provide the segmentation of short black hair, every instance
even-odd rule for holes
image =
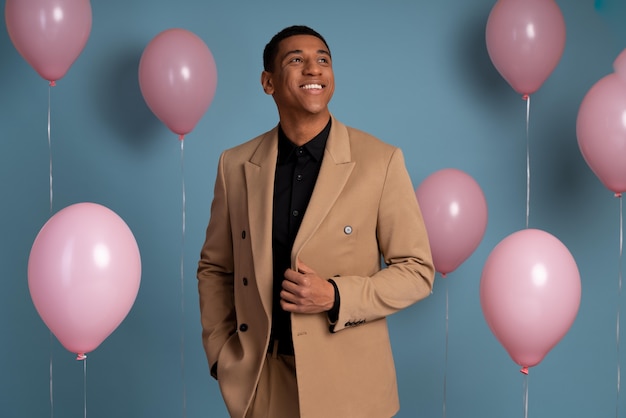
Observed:
[[[326,41],[322,35],[308,26],[300,25],[294,25],[285,28],[273,36],[269,43],[265,46],[263,54],[263,65],[265,71],[273,71],[274,62],[278,52],[278,47],[281,41],[289,37],[297,35],[309,35],[317,37],[323,42],[330,53],[330,49]]]

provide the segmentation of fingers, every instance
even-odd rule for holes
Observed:
[[[299,312],[301,301],[301,297],[297,293],[299,290],[298,285],[288,280],[283,280],[283,288],[280,293],[280,304],[283,310],[290,312]]]
[[[294,295],[300,293],[300,287],[301,287],[297,282],[287,279],[282,282],[282,286],[281,297],[284,297],[282,293],[286,293]]]
[[[291,269],[287,269],[284,273],[284,277],[287,281],[291,281],[292,282],[297,283],[302,273],[295,271]]]
[[[285,279],[282,283],[282,289],[280,293],[281,302],[280,300],[281,307],[286,311],[291,312],[305,312],[306,297],[309,292],[310,280],[307,279],[306,274],[302,269],[302,266],[298,266],[299,271],[295,271],[291,269],[287,269],[284,274]],[[312,270],[304,265],[304,270]]]
[[[306,297],[309,291],[311,281],[303,274],[289,269],[284,274],[285,279],[282,283],[282,289],[280,294],[281,298],[293,303],[298,303],[300,299]]]
[[[280,297],[281,299],[280,303],[284,310],[289,311],[293,311],[297,304],[299,299],[298,295],[300,286],[299,284],[302,274],[290,269],[287,269],[284,274],[285,280],[282,281],[282,289],[280,293]]]
[[[325,280],[319,277],[315,271],[303,263],[298,262],[298,272],[288,268],[284,274],[285,279],[282,283],[282,289],[280,293],[281,302],[281,306],[285,311],[301,313],[318,313],[327,311],[332,306],[334,299],[334,289],[332,285]]]
[[[306,265],[302,263],[298,263],[297,272],[291,269],[287,269],[284,274],[285,279],[289,282],[295,283],[296,285],[305,287],[309,287],[316,275],[315,271]],[[295,290],[293,286],[287,288],[293,290]],[[285,288],[286,283],[283,283],[283,288]]]

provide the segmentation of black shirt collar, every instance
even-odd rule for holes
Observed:
[[[322,131],[309,141],[302,146],[311,157],[317,161],[321,161],[329,134],[331,126],[331,119],[329,119],[328,123]],[[286,135],[279,123],[278,130],[278,165],[287,162],[294,154],[299,147],[292,142]]]

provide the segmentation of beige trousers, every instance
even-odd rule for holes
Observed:
[[[294,356],[276,354],[275,352],[271,354],[267,353],[255,395],[251,405],[246,415],[246,418],[298,418],[300,414],[299,411],[298,392],[295,368],[295,360]]]

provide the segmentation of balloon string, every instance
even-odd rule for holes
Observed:
[[[530,227],[529,226],[530,200],[530,161],[529,130],[530,108],[530,96],[525,94],[523,98],[526,102],[526,143],[527,147],[526,152],[526,174],[527,180],[526,203],[526,228]]]
[[[445,345],[444,366],[443,389],[443,418],[447,417],[446,416],[447,382],[447,376],[448,354],[448,346],[449,326],[448,328],[449,320],[449,302],[448,287],[448,283],[446,280],[446,298],[445,321]]]
[[[185,359],[184,355],[185,347],[185,314],[184,287],[184,258],[185,236],[186,214],[185,176],[184,173],[184,141],[181,135],[180,139],[181,161],[182,195],[182,226],[181,249],[180,267],[181,287],[181,367],[182,391],[182,399],[183,417],[186,417],[186,396],[185,373]]]
[[[50,343],[49,345],[50,349],[49,372],[49,396],[50,398],[51,418],[55,417],[54,416],[54,410],[53,387],[53,335],[51,331],[49,332],[50,340],[49,338]]]
[[[47,135],[49,151],[49,188],[50,214],[52,214],[53,206],[53,186],[52,155],[51,132],[51,84],[48,90],[48,103],[47,126]]]
[[[83,398],[84,406],[84,418],[87,418],[87,368],[87,364],[86,355],[80,353],[77,359],[83,361],[83,390],[84,400]]]
[[[47,136],[49,152],[49,212],[52,216],[53,206],[53,187],[52,164],[51,126],[51,88],[54,84],[50,83],[48,91],[48,100],[47,123]],[[49,378],[49,394],[50,400],[51,418],[55,417],[54,416],[53,380],[53,336],[52,331],[49,331],[50,341]]]
[[[617,376],[616,391],[617,395],[616,404],[616,418],[619,418],[619,404],[621,380],[620,346],[620,325],[621,307],[620,309],[621,302],[622,280],[622,265],[623,243],[623,204],[620,192],[614,195],[619,198],[619,208],[620,212],[619,221],[620,228],[619,235],[619,261],[618,284],[618,305],[616,319],[616,339],[617,361]]]
[[[528,418],[528,403],[529,393],[528,389],[529,385],[529,377],[527,373],[524,373],[523,384],[523,400],[524,418]]]

